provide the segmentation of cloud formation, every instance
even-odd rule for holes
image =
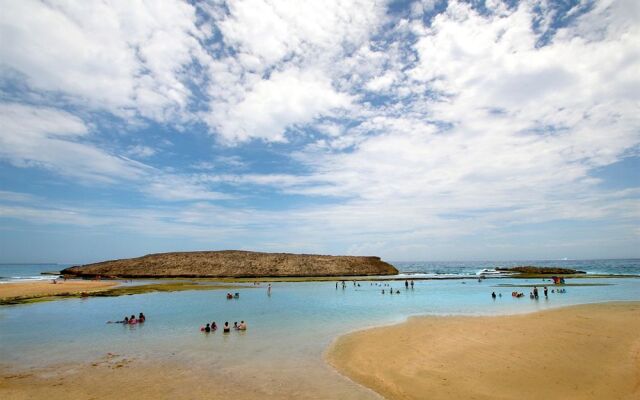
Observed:
[[[146,200],[125,207],[155,223],[130,223],[135,231],[158,232],[144,227],[161,223],[165,232],[205,238],[218,228],[239,239],[251,233],[255,247],[274,248],[306,238],[304,247],[339,252],[409,254],[427,257],[429,245],[446,249],[446,240],[458,240],[477,250],[483,234],[493,244],[509,238],[507,232],[549,224],[599,221],[601,228],[631,243],[638,241],[637,229],[629,228],[639,221],[637,186],[610,189],[598,171],[640,156],[640,5],[634,0],[575,1],[567,6],[544,0],[470,2],[423,0],[404,5],[370,1],[309,2],[257,0],[188,2],[40,2],[8,1],[0,18],[0,75],[2,94],[0,109],[0,158],[14,167],[37,167],[84,184],[120,183]],[[10,204],[12,218],[30,219],[27,205]],[[178,145],[162,148],[157,139],[164,129]],[[97,210],[70,206],[91,221]],[[20,188],[11,188],[5,193],[21,193]],[[170,211],[155,212],[169,203]]]

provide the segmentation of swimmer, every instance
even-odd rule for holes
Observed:
[[[205,332],[208,333],[211,331],[210,325],[211,324],[207,323],[204,329]]]
[[[229,323],[227,322],[225,322],[223,328],[223,332],[225,333],[229,333],[230,331]]]
[[[144,323],[146,319],[145,315],[141,312],[139,313],[138,322],[143,323]]]
[[[123,320],[119,321],[107,321],[107,324],[116,323],[120,323],[127,324],[128,322],[128,317],[125,316]]]
[[[129,320],[129,324],[134,325],[132,324],[137,324],[138,322],[136,318],[135,319],[135,315],[131,315],[130,319]]]
[[[215,321],[214,320],[211,324],[211,330],[213,331],[217,330],[217,326]]]
[[[497,296],[496,296],[495,292],[492,292],[491,297],[495,300]]]
[[[247,324],[243,321],[242,320],[238,326],[238,330],[245,331],[247,328]]]
[[[238,330],[239,329],[238,324],[237,322],[234,322],[233,328],[234,330]]]

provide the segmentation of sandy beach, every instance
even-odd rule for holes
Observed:
[[[391,399],[605,399],[640,399],[640,302],[583,305],[523,315],[488,317],[415,317],[402,324],[356,332],[339,338],[327,353],[326,358],[335,368],[355,381]]]
[[[0,300],[20,298],[32,298],[66,294],[74,294],[84,292],[93,292],[116,286],[119,282],[109,281],[68,280],[64,281],[59,280],[55,285],[50,281],[12,283],[0,284]]]
[[[62,364],[18,370],[0,363],[0,398],[7,400],[45,399],[54,400],[115,399],[138,399],[142,400],[173,399],[235,399],[242,400],[265,399],[298,399],[321,400],[346,399],[361,400],[375,400],[380,398],[374,392],[353,383],[325,364],[312,362],[302,366],[295,360],[282,360],[275,362],[253,362],[242,367],[224,365],[213,357],[209,363],[193,362],[176,357],[165,357],[154,359],[142,359],[121,354],[105,354],[104,356],[89,362]]]

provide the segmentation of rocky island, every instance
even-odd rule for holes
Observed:
[[[151,254],[136,258],[113,260],[67,268],[60,273],[67,276],[86,277],[157,278],[183,277],[188,278],[247,278],[270,277],[311,277],[389,275],[397,274],[398,270],[378,257],[370,256],[339,256],[279,253],[267,253],[244,251],[227,250],[221,251],[178,252]]]

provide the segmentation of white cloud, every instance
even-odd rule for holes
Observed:
[[[92,135],[87,125],[77,117],[69,113],[50,108],[11,103],[0,104],[0,158],[5,160],[18,167],[37,167],[52,171],[65,177],[79,179],[79,183],[91,185],[108,183],[135,184],[138,189],[153,198],[168,201],[199,200],[214,200],[227,199],[232,196],[210,190],[191,176],[176,175],[153,168],[145,164],[106,151],[90,141]],[[126,150],[129,155],[140,157],[154,155],[154,150],[145,146],[135,146]],[[12,192],[0,192],[6,194]]]
[[[285,141],[287,129],[302,126],[321,116],[331,116],[350,106],[352,96],[340,81],[346,68],[345,61],[351,53],[368,44],[368,40],[385,18],[384,5],[368,1],[327,1],[320,3],[311,2],[246,0],[230,2],[227,11],[212,11],[225,44],[233,49],[234,56],[221,58],[208,64],[211,79],[208,89],[210,110],[201,117],[229,144],[255,139],[280,142]]]
[[[142,145],[134,145],[136,146],[132,146],[127,149],[127,154],[135,158],[147,158],[152,156],[156,154],[156,150],[150,147]]]
[[[368,39],[372,28],[378,24],[384,13],[384,7],[373,1],[350,1],[330,0],[319,2],[252,0],[241,0],[228,3],[229,14],[218,24],[226,43],[236,48],[244,55],[258,58],[260,67],[265,68],[277,63],[286,57],[297,57],[304,58],[321,56],[328,58],[342,54],[344,50],[343,46],[354,46]]]
[[[229,199],[234,197],[227,194],[213,191],[206,187],[203,183],[192,177],[186,176],[180,176],[165,174],[152,179],[143,189],[145,193],[157,199],[172,201],[212,200],[216,200]]]
[[[369,81],[366,85],[366,89],[373,91],[382,91],[387,89],[395,82],[397,71],[387,71],[386,73],[375,78]]]
[[[356,242],[358,237],[391,237],[388,243],[426,238],[466,235],[502,229],[512,224],[532,224],[557,220],[637,219],[636,192],[607,193],[591,175],[593,169],[619,161],[640,143],[638,98],[638,75],[631,72],[640,69],[639,28],[618,15],[624,8],[606,7],[592,11],[607,13],[607,18],[594,18],[589,12],[561,31],[548,45],[538,47],[538,34],[532,30],[533,11],[529,2],[509,11],[502,3],[494,4],[495,13],[480,15],[465,3],[451,2],[447,11],[436,17],[431,28],[422,28],[415,49],[419,57],[406,75],[382,80],[383,85],[365,83],[369,89],[388,89],[394,81],[394,94],[412,93],[412,101],[375,106],[364,104],[351,107],[354,117],[364,120],[358,127],[342,130],[339,135],[317,143],[295,156],[314,172],[305,176],[263,175],[234,177],[235,183],[272,185],[283,192],[350,199],[336,205],[316,207],[298,215],[312,227],[322,221],[322,229]],[[596,39],[580,36],[584,18],[592,22],[591,27],[608,33]],[[391,76],[399,70],[393,63],[379,77]],[[445,97],[431,96],[433,90]]]
[[[215,112],[210,115],[210,121],[217,129],[220,135],[228,142],[245,141],[252,138],[257,138],[269,141],[284,141],[286,129],[297,124],[305,124],[311,122],[317,117],[330,114],[332,110],[348,106],[350,101],[348,96],[335,91],[330,80],[320,72],[290,69],[280,72],[274,72],[269,79],[260,80],[238,102],[226,102],[218,103],[213,106]]]
[[[185,69],[196,59],[204,57],[204,52],[197,40],[202,34],[195,25],[196,15],[194,7],[182,1],[147,2],[137,1],[74,2],[21,0],[3,2],[3,11],[0,15],[0,36],[4,43],[0,48],[0,64],[5,69],[16,71],[22,74],[31,88],[61,94],[72,103],[110,111],[123,116],[133,113],[161,121],[168,121],[170,117],[175,118],[186,106],[190,92],[184,83],[187,78]]]
[[[262,172],[244,159],[212,157],[208,163],[187,162],[194,168],[211,172],[192,175],[168,168],[155,170],[92,145],[93,129],[72,113],[51,108],[10,104],[1,107],[0,156],[15,165],[37,165],[82,179],[133,181],[153,200],[199,202],[135,220],[136,229],[144,229],[144,222],[180,235],[208,235],[215,226],[244,235],[249,230],[266,243],[284,243],[303,236],[312,247],[324,242],[360,253],[384,246],[413,251],[425,242],[442,244],[451,237],[494,235],[517,224],[535,224],[551,221],[611,220],[615,226],[627,226],[638,220],[637,191],[607,191],[592,177],[594,169],[612,164],[637,151],[640,141],[640,34],[638,1],[595,1],[592,8],[576,6],[567,25],[557,29],[555,4],[544,0],[528,0],[510,8],[500,1],[489,1],[481,14],[469,2],[453,1],[425,27],[422,17],[440,3],[429,0],[414,3],[406,19],[397,19],[376,2],[314,2],[242,0],[220,6],[217,2],[198,5],[214,19],[198,26],[194,6],[187,3],[63,3],[9,2],[1,18],[1,37],[13,44],[0,48],[3,71],[20,72],[31,90],[50,92],[91,110],[106,109],[119,115],[142,115],[159,121],[201,119],[225,144],[240,145],[255,139],[267,142],[286,142],[296,134],[304,135],[305,148],[289,147],[292,163],[306,173]],[[323,200],[317,204],[275,211],[212,206],[203,202],[230,198],[219,187],[257,188],[270,195],[295,194]],[[142,158],[153,155],[154,149],[140,142],[123,153]],[[192,94],[187,83],[196,81],[201,98]],[[222,41],[201,47],[215,34]],[[188,68],[194,61],[202,64],[202,71]],[[246,169],[246,173],[229,174],[230,168]]]
[[[36,166],[52,170],[66,176],[88,181],[112,182],[116,180],[141,178],[149,168],[143,164],[121,157],[112,155],[83,140],[89,139],[89,129],[80,119],[69,113],[55,109],[10,103],[11,104],[0,104],[0,157],[17,166]]]

